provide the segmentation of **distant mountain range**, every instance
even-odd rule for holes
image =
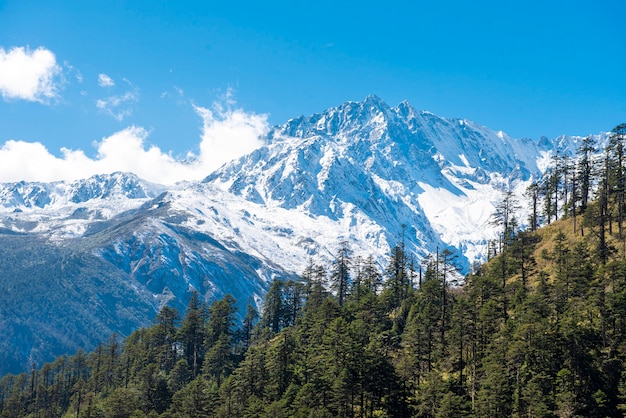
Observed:
[[[357,255],[372,255],[383,267],[391,248],[401,240],[418,259],[439,249],[448,248],[457,254],[459,267],[466,272],[474,261],[484,260],[488,240],[496,236],[490,218],[505,189],[521,194],[531,180],[541,175],[554,149],[571,154],[580,138],[563,136],[552,140],[514,139],[466,120],[442,118],[428,112],[416,110],[406,101],[392,108],[373,95],[363,101],[346,103],[311,116],[292,119],[268,132],[266,145],[210,174],[201,182],[186,182],[170,186],[151,184],[130,173],[105,174],[74,182],[0,184],[0,335],[0,374],[22,371],[62,353],[73,353],[79,346],[89,350],[115,332],[124,336],[137,327],[147,325],[165,303],[183,312],[192,291],[197,290],[208,302],[229,293],[237,299],[241,313],[249,301],[259,305],[272,279],[296,279],[311,259],[323,263],[331,261],[341,242],[346,240]]]

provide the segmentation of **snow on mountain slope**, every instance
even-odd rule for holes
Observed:
[[[401,239],[405,239],[407,248],[419,257],[446,247],[456,250],[461,268],[466,271],[474,260],[481,260],[485,257],[487,241],[496,235],[489,218],[505,190],[522,191],[529,180],[545,168],[537,163],[547,160],[554,149],[572,149],[580,139],[564,137],[555,143],[511,139],[507,135],[461,119],[446,119],[424,111],[417,111],[406,101],[392,108],[375,96],[369,96],[362,102],[349,102],[315,115],[296,118],[274,128],[268,135],[267,145],[209,175],[202,184],[184,183],[168,188],[148,183],[129,173],[115,173],[69,183],[16,183],[0,185],[0,227],[17,232],[37,233],[59,242],[91,234],[96,229],[116,222],[166,191],[160,202],[186,220],[185,228],[205,234],[231,250],[254,256],[291,274],[300,274],[311,257],[330,261],[340,242],[346,239],[359,255],[374,255],[382,265],[392,247]],[[258,279],[266,283],[273,273],[261,272]],[[155,290],[161,300],[167,300],[160,288]],[[157,222],[148,228],[158,229]]]
[[[107,219],[123,211],[137,206],[147,199],[155,197],[164,191],[165,187],[146,182],[131,173],[118,173],[94,176],[90,178],[73,182],[33,183],[22,182],[0,184],[0,225],[12,231],[45,234],[50,240],[61,240],[74,237],[83,233],[91,222]]]
[[[319,114],[293,119],[270,132],[268,145],[221,168],[204,180],[253,202],[302,212],[313,218],[343,219],[348,229],[334,232],[347,238],[358,248],[368,237],[358,237],[354,232],[364,219],[372,225],[378,225],[384,233],[378,240],[383,251],[395,245],[402,236],[407,240],[408,248],[419,256],[447,247],[457,250],[463,270],[467,270],[472,261],[484,258],[488,239],[495,237],[495,231],[488,221],[504,191],[530,179],[540,169],[535,162],[540,148],[531,140],[515,140],[468,121],[441,118],[428,112],[418,112],[405,101],[393,109],[373,95],[362,102],[349,102]]]
[[[80,203],[95,199],[107,199],[119,197],[134,199],[153,197],[166,189],[162,186],[152,184],[142,180],[132,173],[117,173],[97,175],[87,179],[67,183],[63,182],[44,183],[32,182],[24,182],[0,184],[0,206],[13,209],[57,207],[70,203]]]
[[[98,192],[89,199],[71,199],[76,194],[66,192],[72,187],[62,184],[37,185],[39,191],[50,202],[42,206],[21,204],[14,207],[0,206],[0,247],[4,256],[0,278],[0,330],[8,339],[0,346],[0,374],[22,371],[33,362],[41,364],[60,354],[73,352],[79,348],[92,349],[111,334],[125,335],[139,327],[149,325],[162,305],[168,304],[183,313],[192,291],[198,291],[208,302],[219,299],[228,293],[235,297],[241,316],[248,302],[259,304],[273,278],[296,279],[296,274],[275,262],[277,256],[288,265],[290,246],[283,245],[290,233],[282,213],[246,211],[249,203],[208,185],[186,184],[153,197],[155,189],[139,196],[116,187],[104,176],[85,180],[87,186],[100,182],[108,191],[105,198]],[[45,307],[51,324],[71,323],[72,334],[60,339],[58,329],[50,329],[41,319],[37,306]],[[299,242],[302,253],[316,241],[307,237]],[[15,184],[1,185],[2,196],[13,195],[5,192],[16,189]],[[133,175],[119,173],[112,175],[120,180],[135,179]],[[77,331],[97,322],[100,326],[88,333]],[[22,305],[9,301],[29,300]],[[18,185],[27,193],[31,188]],[[72,300],[65,303],[63,294]]]

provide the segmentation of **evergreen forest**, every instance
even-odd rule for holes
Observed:
[[[466,277],[459,274],[452,251],[443,248],[419,260],[407,252],[401,238],[382,269],[372,258],[355,257],[346,241],[341,243],[332,263],[324,265],[312,259],[298,281],[273,281],[259,313],[251,300],[245,312],[236,312],[234,299],[229,295],[208,305],[194,293],[184,313],[163,306],[151,327],[140,329],[123,339],[113,335],[90,353],[79,351],[21,374],[0,377],[0,417],[424,417],[623,417],[626,413],[626,124],[615,127],[607,145],[599,151],[591,136],[583,141],[574,158],[556,154],[544,178],[532,183],[526,192],[530,209],[526,220],[519,217],[520,205],[511,192],[505,192],[492,218],[500,236],[489,245],[487,264],[475,265]]]

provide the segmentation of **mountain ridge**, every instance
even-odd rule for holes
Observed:
[[[554,149],[575,150],[576,138],[562,137],[556,142],[519,140],[462,119],[445,119],[426,111],[418,112],[406,101],[392,108],[375,96],[369,96],[362,102],[349,102],[310,116],[295,118],[270,130],[265,145],[209,174],[202,182],[182,182],[168,187],[147,182],[131,173],[104,174],[73,182],[31,183],[0,183],[0,244],[16,234],[27,235],[31,248],[56,248],[68,258],[93,257],[102,268],[100,281],[120,290],[116,294],[129,294],[141,313],[134,326],[141,326],[166,303],[182,310],[194,289],[208,302],[230,292],[236,298],[240,313],[250,301],[260,308],[261,299],[273,279],[296,279],[313,257],[326,263],[332,260],[341,242],[346,241],[360,257],[372,256],[382,267],[394,246],[401,242],[418,260],[446,247],[455,253],[463,273],[486,256],[488,242],[495,235],[490,216],[505,190],[513,190],[519,197],[528,183],[540,174]],[[102,315],[116,317],[118,307],[129,301],[118,299]],[[14,271],[3,271],[0,287],[9,288]],[[49,280],[41,269],[25,270],[21,274],[32,274],[38,280]],[[28,358],[40,361],[44,354],[21,356],[20,367],[27,367]],[[100,288],[86,286],[82,293],[93,295]],[[22,282],[22,297],[28,297],[28,282]],[[53,293],[64,289],[56,282],[50,281]],[[6,311],[0,323],[12,321],[11,313]],[[125,333],[118,325],[106,329],[111,332]],[[65,353],[78,347],[61,343]]]

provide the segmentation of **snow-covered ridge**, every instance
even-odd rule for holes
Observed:
[[[301,116],[271,130],[268,136],[268,145],[224,166],[207,177],[205,181],[257,204],[302,212],[313,218],[325,217],[343,222],[353,227],[334,233],[346,237],[357,247],[363,243],[354,237],[356,226],[364,220],[382,229],[386,248],[393,246],[401,236],[406,239],[408,248],[419,257],[445,247],[457,250],[464,270],[475,260],[485,259],[487,241],[496,234],[488,219],[505,190],[513,189],[539,175],[538,157],[550,152],[547,147],[528,139],[516,139],[466,120],[441,118],[429,112],[416,110],[406,101],[392,108],[375,96],[369,96],[362,102],[350,102],[307,117]]]
[[[406,101],[393,108],[374,95],[361,102],[349,102],[314,115],[292,119],[268,132],[266,145],[210,174],[202,184],[191,182],[168,187],[148,183],[131,173],[105,174],[73,182],[0,184],[0,227],[19,232],[40,233],[55,241],[79,237],[106,221],[133,210],[167,192],[161,199],[193,222],[187,227],[210,235],[226,245],[275,264],[294,274],[300,273],[310,257],[331,258],[340,240],[348,240],[355,250],[365,255],[373,254],[382,264],[391,247],[401,238],[406,240],[407,248],[420,257],[445,246],[456,251],[464,270],[474,261],[484,259],[487,241],[495,235],[489,219],[505,190],[523,191],[527,183],[544,171],[554,151],[573,154],[582,138],[562,136],[554,140],[515,139],[465,119],[446,119],[425,111],[417,111]],[[213,218],[212,211],[218,209],[221,217]]]
[[[144,199],[154,197],[166,189],[162,186],[153,184],[143,180],[131,173],[116,172],[111,174],[96,175],[89,178],[72,182],[56,182],[48,183],[32,182],[0,183],[0,206],[20,210],[38,208],[43,209],[47,207],[51,209],[72,203],[78,204],[94,199],[113,199],[121,197],[131,199]]]
[[[369,96],[362,102],[348,102],[324,112],[307,117],[302,116],[289,121],[284,125],[275,128],[268,136],[273,142],[292,137],[299,138],[324,137],[344,144],[358,140],[367,140],[372,143],[383,142],[388,145],[393,144],[401,151],[407,151],[410,146],[434,155],[434,150],[444,157],[442,161],[458,166],[462,165],[507,174],[519,169],[519,176],[526,176],[536,169],[536,157],[539,144],[529,139],[513,139],[501,132],[495,132],[485,127],[463,119],[446,119],[425,111],[417,111],[406,101],[402,102],[396,107],[391,107],[375,96]]]

